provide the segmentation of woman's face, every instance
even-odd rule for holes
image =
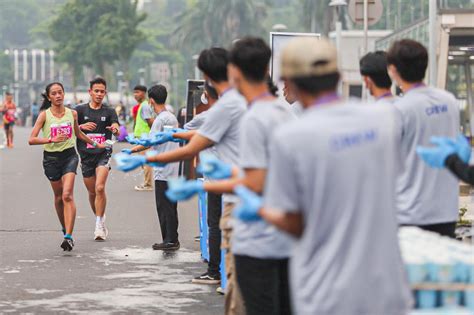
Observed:
[[[63,89],[60,85],[54,84],[50,89],[48,96],[53,106],[60,106],[63,104],[64,98],[64,93]]]

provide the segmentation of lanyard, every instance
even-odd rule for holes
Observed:
[[[384,94],[380,96],[376,99],[377,101],[382,99],[385,98],[391,97],[393,96],[391,92],[388,92],[384,93]]]
[[[405,94],[412,90],[418,88],[427,86],[422,82],[418,82],[420,83],[413,84],[405,93]]]
[[[317,106],[335,101],[340,99],[340,97],[335,92],[323,96],[317,99],[313,104],[313,106]]]
[[[221,93],[220,97],[224,96],[225,94],[232,90],[232,87],[230,87],[226,89]]]
[[[248,106],[250,107],[257,101],[264,98],[271,96],[273,96],[270,92],[266,91],[268,92],[264,92],[254,98],[249,102]]]

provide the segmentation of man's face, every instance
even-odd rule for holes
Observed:
[[[6,94],[5,99],[7,103],[11,103],[13,99],[13,95],[9,94]]]
[[[149,103],[150,105],[153,109],[156,114],[158,114],[160,110],[159,105],[151,98],[149,98]]]
[[[227,68],[228,70],[228,76],[230,85],[235,88],[240,92],[241,92],[241,88],[243,80],[244,80],[243,77],[242,73],[239,68],[232,64],[229,64]]]
[[[134,90],[133,94],[136,101],[141,103],[146,97],[146,93],[144,91],[138,90]]]
[[[286,101],[290,104],[294,103],[296,100],[296,98],[294,94],[290,89],[288,80],[284,80],[283,94]]]
[[[90,96],[93,103],[97,104],[101,104],[107,93],[107,91],[105,85],[101,84],[94,84],[90,90],[89,91]]]

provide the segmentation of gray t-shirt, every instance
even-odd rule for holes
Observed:
[[[150,104],[146,100],[141,103],[141,118],[144,120],[150,119],[154,117],[154,112]]]
[[[196,130],[200,128],[202,126],[209,111],[209,110],[202,112],[199,114],[193,117],[193,119],[184,125],[184,129],[189,130]]]
[[[402,120],[402,136],[400,148],[404,157],[404,171],[399,178],[397,188],[397,203],[399,224],[423,225],[452,222],[457,221],[458,213],[458,201],[459,189],[458,180],[446,169],[433,169],[426,165],[417,155],[416,146],[432,146],[429,139],[433,136],[455,137],[459,132],[459,107],[453,95],[445,91],[430,87],[419,87],[409,91],[394,104],[401,114]]]
[[[269,147],[275,128],[291,121],[296,118],[292,113],[287,103],[277,100],[270,101],[258,101],[253,104],[242,119],[240,135],[240,167],[243,169],[268,169],[269,155]],[[292,238],[287,234],[279,230],[265,221],[251,222],[246,222],[236,219],[233,223],[234,232],[232,242],[232,252],[235,254],[264,259],[272,259],[289,258],[292,247]]]
[[[151,132],[161,132],[164,130],[164,126],[171,126],[174,128],[178,128],[178,122],[175,116],[165,109],[164,111],[160,112],[155,119],[151,128]],[[154,167],[154,179],[157,180],[166,181],[171,178],[178,177],[179,173],[179,162],[165,164],[167,165],[163,167]],[[153,146],[153,150],[159,151],[157,153],[162,153],[174,150],[178,148],[180,144],[173,142],[167,142],[160,145]]]
[[[239,154],[238,150],[239,144],[239,135],[241,120],[246,110],[246,101],[234,88],[224,93],[218,100],[209,110],[203,125],[199,128],[198,133],[202,136],[207,138],[215,143],[215,148],[219,158],[225,162],[237,166]],[[237,202],[239,199],[232,195],[224,194],[222,199],[226,202]]]
[[[290,259],[290,280],[292,297],[295,307],[295,314],[327,315],[344,314],[374,314],[395,315],[406,314],[410,308],[411,296],[398,245],[395,200],[396,177],[399,170],[397,161],[398,145],[395,109],[384,106],[362,106],[352,101],[343,104],[322,105],[306,109],[303,117],[277,129],[270,151],[270,162],[264,206],[286,212],[300,212],[303,218],[304,230],[302,236],[295,244],[295,248]]]
[[[304,112],[304,108],[300,102],[299,101],[295,101],[293,104],[289,104],[290,108],[292,112],[296,117],[300,117]]]

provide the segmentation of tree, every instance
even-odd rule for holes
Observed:
[[[69,66],[73,74],[73,88],[75,89],[83,66],[90,66],[100,75],[107,77],[105,73],[105,65],[119,61],[127,69],[128,62],[137,45],[144,39],[144,33],[138,29],[138,25],[145,19],[146,15],[137,13],[137,1],[123,0],[103,0],[99,1],[89,0],[69,0],[62,8],[50,25],[49,30],[50,37],[57,43],[56,48],[58,59]]]
[[[262,22],[266,14],[267,2],[260,0],[198,0],[195,5],[191,6],[176,18],[178,25],[174,32],[173,40],[176,45],[191,48],[192,54],[211,46],[225,46],[231,44],[232,41],[242,36],[249,35],[264,35],[264,30]]]

